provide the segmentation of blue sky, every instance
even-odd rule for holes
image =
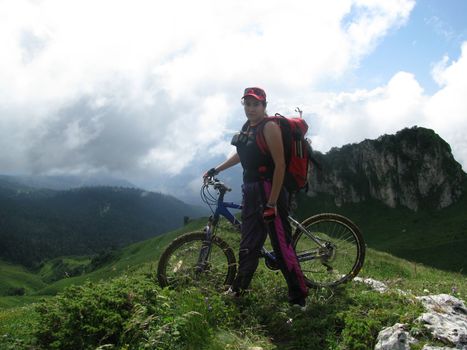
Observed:
[[[292,115],[297,106],[304,110],[314,148],[323,152],[342,145],[395,132],[416,125],[432,128],[451,145],[455,158],[467,169],[467,42],[467,0],[336,0],[320,1],[298,0],[222,0],[175,0],[171,1],[89,0],[5,0],[0,3],[0,169],[6,174],[106,174],[127,179],[142,187],[180,195],[198,192],[200,175],[233,152],[229,140],[246,120],[239,99],[246,86],[262,86],[268,94],[268,112]]]
[[[406,24],[399,28],[393,29],[382,39],[374,50],[366,57],[362,61],[358,70],[354,73],[356,77],[352,87],[370,87],[378,86],[389,80],[396,73],[402,70],[412,72],[423,87],[426,93],[432,94],[439,88],[430,73],[434,64],[442,59],[446,55],[453,59],[457,59],[460,54],[460,48],[463,41],[467,40],[467,23],[465,15],[467,11],[467,1],[461,0],[423,0],[417,2]]]

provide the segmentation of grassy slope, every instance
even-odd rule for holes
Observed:
[[[465,262],[462,257],[465,250],[467,200],[465,196],[458,204],[437,212],[412,212],[403,208],[390,209],[378,203],[365,203],[355,206],[336,208],[330,199],[311,200],[301,203],[302,213],[316,213],[320,211],[336,211],[350,217],[361,227],[369,247],[365,264],[359,276],[383,280],[393,288],[399,288],[417,295],[441,293],[453,294],[467,300],[467,282],[465,278]],[[300,333],[312,334],[316,337],[332,337],[325,342],[328,348],[339,349],[328,344],[347,344],[349,349],[352,336],[367,338],[366,342],[373,345],[376,330],[395,321],[412,322],[412,311],[404,312],[397,303],[402,303],[393,296],[378,296],[357,283],[350,284],[337,294],[329,296],[319,291],[312,291],[310,299],[312,310],[306,314],[306,325],[299,320],[292,328],[283,329],[283,323],[295,317],[285,307],[285,286],[281,276],[268,270],[261,264],[252,283],[255,292],[247,300],[247,311],[243,310],[242,317],[248,320],[240,331],[229,324],[209,325],[214,337],[208,348],[221,349],[226,344],[232,344],[232,348],[245,349],[253,345],[260,345],[267,349],[286,349]],[[31,330],[36,327],[39,318],[33,303],[46,297],[50,302],[56,299],[53,295],[71,285],[82,285],[87,281],[98,283],[109,283],[111,287],[114,282],[98,282],[121,276],[132,278],[142,272],[141,279],[150,278],[149,285],[153,282],[156,262],[163,248],[176,236],[188,231],[199,230],[205,221],[199,220],[181,229],[146,241],[133,244],[123,249],[116,260],[84,276],[68,278],[46,285],[37,276],[15,266],[0,263],[2,278],[1,288],[27,286],[25,297],[0,297],[0,335],[11,348],[22,348],[22,344],[33,341]],[[361,327],[353,324],[354,319],[369,316],[379,321],[374,324],[364,324],[363,328],[372,330],[364,336],[344,327]],[[221,236],[227,239],[234,248],[238,245],[238,234],[221,232]],[[377,250],[384,250],[408,258],[411,262]],[[221,298],[219,308],[232,306]],[[444,267],[454,272],[440,270],[427,265]],[[340,328],[328,334],[334,323]],[[239,316],[235,312],[228,317],[234,319]],[[426,264],[414,263],[415,260],[426,261]],[[450,249],[444,254],[442,245]],[[401,306],[404,310],[410,308],[407,304]],[[321,324],[316,324],[315,319],[322,320]],[[46,273],[47,265],[41,272]],[[186,298],[181,294],[177,298]],[[455,272],[463,270],[464,274]]]
[[[157,260],[163,249],[177,236],[183,233],[195,230],[203,226],[199,223],[203,220],[198,220],[190,223],[182,228],[160,236],[130,245],[122,249],[116,260],[90,273],[80,276],[63,279],[51,284],[35,293],[38,295],[53,295],[67,287],[74,284],[81,284],[87,281],[97,281],[116,277],[125,273],[130,273],[141,268],[144,264],[147,269],[155,269]]]
[[[42,299],[45,296],[49,296],[54,295],[69,286],[77,284],[82,284],[86,281],[96,281],[112,278],[120,275],[126,272],[133,271],[139,268],[143,265],[146,265],[146,269],[154,269],[156,261],[162,250],[174,237],[182,233],[195,230],[201,227],[205,220],[191,221],[187,226],[164,235],[151,239],[133,244],[122,249],[116,260],[90,273],[84,275],[62,279],[48,284],[43,282],[42,278],[47,278],[50,274],[50,264],[48,263],[36,274],[28,271],[21,266],[5,263],[0,261],[0,310],[6,308],[23,306]],[[9,289],[20,287],[25,288],[25,296],[7,296]],[[76,262],[82,259],[75,259]]]
[[[318,198],[300,197],[299,202],[299,211],[297,217],[306,217],[314,213],[327,211],[336,212],[346,215],[359,225],[369,247],[430,266],[457,272],[467,271],[467,261],[463,258],[467,247],[467,196],[464,196],[458,203],[441,211],[431,212],[426,211],[414,212],[404,208],[391,209],[378,202],[369,202],[339,207],[334,206],[331,198]],[[0,308],[21,304],[21,301],[30,302],[32,296],[53,295],[72,284],[81,284],[87,280],[96,281],[117,276],[129,271],[133,271],[145,264],[148,270],[155,270],[155,263],[162,249],[177,235],[181,233],[200,229],[206,219],[201,219],[171,233],[124,247],[115,261],[85,275],[63,279],[47,285],[37,276],[28,272],[22,268],[6,264],[0,264],[0,272],[2,283],[0,287],[0,295],[5,295],[5,290],[14,287],[25,287],[27,297],[0,297]],[[47,277],[50,268],[47,264],[41,271],[41,277]],[[234,240],[229,242],[234,245],[238,243],[238,235]],[[410,266],[416,266],[414,262]]]
[[[37,274],[32,273],[28,271],[24,268],[20,266],[7,263],[0,260],[0,274],[1,278],[0,289],[0,295],[5,295],[10,294],[13,289],[20,288],[24,288],[25,293],[27,294],[45,287],[46,285]]]
[[[205,300],[210,309],[202,309],[204,296],[184,290],[174,294],[159,292],[154,282],[155,262],[163,247],[175,237],[185,231],[199,229],[203,223],[195,222],[181,230],[127,247],[117,260],[86,276],[58,281],[37,294],[54,293],[73,283],[82,284],[86,280],[95,281],[96,285],[82,288],[83,294],[74,295],[70,302],[74,304],[99,287],[104,292],[135,285],[136,293],[147,293],[139,290],[138,284],[155,287],[161,298],[166,298],[165,305],[175,313],[168,316],[167,321],[157,319],[164,332],[174,332],[179,337],[179,327],[184,329],[184,337],[194,337],[184,320],[187,310],[195,307],[200,314],[200,322],[209,329],[210,338],[205,343],[207,349],[222,349],[229,343],[233,349],[245,349],[254,345],[261,345],[265,349],[306,348],[312,346],[325,349],[358,348],[356,341],[373,347],[377,331],[396,322],[413,322],[421,309],[412,301],[408,302],[394,294],[380,295],[357,283],[351,283],[334,294],[321,291],[312,290],[309,298],[310,310],[299,316],[286,307],[286,288],[282,277],[276,272],[270,272],[261,262],[252,284],[253,292],[239,305],[234,305],[228,300],[210,291]],[[450,293],[467,300],[467,282],[463,275],[439,270],[419,264],[415,264],[373,249],[368,249],[366,262],[360,274],[361,277],[372,277],[386,282],[393,288],[399,288],[420,295],[429,293]],[[20,349],[34,339],[31,330],[41,323],[34,305],[0,310],[0,334],[9,346]],[[221,235],[233,245],[238,244],[238,235],[232,232],[222,232]],[[50,306],[62,313],[57,297],[49,297]],[[107,282],[97,281],[119,276],[124,276]],[[211,313],[219,313],[219,320]],[[178,341],[191,341],[181,337]],[[143,326],[132,322],[133,327]],[[163,334],[158,331],[151,336]]]
[[[467,195],[464,195],[457,203],[441,210],[423,210],[415,212],[405,208],[390,208],[379,202],[373,201],[337,207],[333,204],[332,198],[327,197],[311,198],[301,197],[299,203],[300,210],[297,215],[303,218],[315,213],[327,211],[340,213],[349,217],[359,226],[362,231],[368,246],[377,250],[387,252],[410,261],[414,261],[438,268],[458,272],[467,273],[467,261],[464,256],[467,249]]]
[[[301,197],[299,201],[299,210],[297,217],[305,218],[315,213],[328,211],[340,213],[349,217],[360,226],[369,247],[401,257],[409,261],[416,261],[423,264],[455,272],[467,272],[467,261],[464,257],[467,249],[467,194],[455,204],[440,211],[425,211],[413,212],[405,208],[389,208],[378,202],[368,202],[337,207],[333,203],[332,198],[321,197],[317,198]],[[174,236],[182,232],[199,229],[204,224],[204,219],[200,219],[177,231],[125,247],[115,261],[91,273],[81,276],[67,278],[48,284],[44,283],[51,274],[51,264],[46,264],[40,272],[40,276],[35,275],[20,267],[0,262],[0,296],[7,295],[12,288],[24,288],[27,297],[0,297],[0,308],[19,304],[23,301],[29,301],[33,295],[52,295],[72,284],[80,284],[87,280],[94,281],[114,277],[149,262],[153,263],[148,269],[155,268],[154,262],[156,261],[161,249],[167,245]],[[73,265],[74,261],[67,261],[68,265]]]
[[[467,300],[467,261],[464,256],[467,249],[467,195],[457,203],[440,211],[421,211],[416,213],[404,208],[391,209],[378,202],[370,202],[337,208],[332,203],[332,198],[307,199],[301,203],[300,215],[304,218],[312,213],[327,211],[338,212],[350,217],[361,227],[369,247],[365,264],[359,276],[383,280],[392,287],[409,291],[416,295],[442,293],[452,294]],[[391,299],[398,299],[393,295],[379,296],[357,283],[349,284],[337,294],[329,296],[319,291],[312,291],[309,301],[312,306],[304,317],[292,315],[285,307],[285,285],[281,276],[268,270],[261,264],[251,286],[256,291],[247,298],[248,305],[241,310],[241,320],[245,320],[246,328],[233,328],[231,323],[220,323],[216,326],[211,325],[214,335],[213,348],[225,348],[222,344],[233,344],[232,348],[242,349],[252,345],[262,345],[266,349],[285,349],[299,332],[316,338],[331,337],[328,343],[345,344],[345,331],[354,336],[348,325],[357,328],[361,326],[354,319],[382,319],[379,325],[363,324],[363,328],[381,329],[382,325],[390,325],[396,321],[411,321],[411,311],[406,314],[394,303],[386,304]],[[0,349],[4,348],[3,339],[12,348],[22,348],[22,342],[32,340],[31,330],[37,325],[39,317],[31,303],[47,297],[52,302],[58,298],[51,296],[73,284],[82,285],[88,280],[114,288],[114,282],[98,282],[121,276],[125,279],[138,278],[149,278],[151,284],[154,276],[149,276],[148,272],[154,272],[159,253],[174,237],[186,231],[198,230],[203,226],[203,221],[196,221],[181,229],[153,239],[131,245],[123,249],[116,260],[84,276],[68,278],[46,285],[40,277],[19,267],[0,262],[0,296],[12,288],[25,288],[26,295],[21,297],[0,297]],[[221,298],[219,307],[232,308],[230,302]],[[238,235],[231,234],[229,241],[234,247],[238,242]],[[341,328],[330,335],[326,331],[336,324]],[[51,273],[47,264],[42,271],[42,278]],[[182,293],[173,297],[181,303],[186,294]],[[228,316],[234,319],[238,310]],[[387,311],[393,316],[380,316]],[[285,325],[293,317],[293,325]]]

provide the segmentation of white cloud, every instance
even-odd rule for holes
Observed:
[[[405,72],[398,72],[385,86],[370,90],[361,90],[351,93],[330,94],[324,97],[324,102],[313,110],[315,114],[316,134],[312,139],[316,149],[326,151],[331,147],[360,141],[365,138],[375,138],[385,133],[393,133],[406,126],[411,126],[420,121],[424,104],[423,90],[415,79],[413,75]]]
[[[428,123],[433,129],[440,133],[451,146],[456,157],[462,164],[465,170],[467,166],[467,82],[465,78],[467,75],[467,42],[463,42],[461,50],[461,55],[458,60],[453,62],[449,66],[446,62],[444,69],[441,69],[436,72],[438,78],[443,84],[442,88],[432,96],[426,106],[425,111]]]
[[[0,153],[0,167],[8,172],[95,171],[101,169],[136,176],[161,176],[179,173],[204,157],[226,154],[231,150],[225,134],[241,125],[244,117],[238,102],[242,89],[248,85],[267,86],[271,111],[282,105],[293,105],[309,96],[317,96],[321,82],[338,79],[356,66],[388,32],[405,24],[414,5],[414,0],[383,1],[341,0],[314,2],[304,0],[212,1],[208,0],[138,1],[73,1],[45,0],[41,1],[7,0],[0,3],[0,146],[11,151]],[[361,134],[358,123],[380,130],[397,127],[397,122],[404,114],[404,108],[415,110],[421,101],[404,100],[394,119],[386,118],[383,127],[378,119],[364,119],[379,111],[385,112],[393,102],[407,97],[399,90],[409,89],[408,94],[421,95],[421,89],[411,75],[402,73],[379,91],[330,96],[336,107],[317,104],[321,117],[322,139],[334,128],[325,125],[343,125],[355,139]],[[356,118],[339,120],[339,110],[345,111]],[[364,109],[351,99],[369,100]],[[342,140],[353,138],[341,133]]]
[[[451,145],[455,157],[466,169],[467,161],[467,95],[467,41],[462,46],[462,53],[457,61],[451,62],[445,57],[434,67],[433,76],[440,85],[440,89],[431,96],[424,94],[423,89],[412,74],[405,72],[400,72],[394,75],[386,85],[372,90],[362,90],[349,93],[329,94],[321,97],[324,102],[319,105],[311,105],[307,108],[314,116],[310,124],[315,125],[316,129],[312,138],[315,148],[325,152],[332,147],[360,141],[365,138],[376,138],[383,134],[391,134],[405,127],[411,127],[415,125],[431,128]]]

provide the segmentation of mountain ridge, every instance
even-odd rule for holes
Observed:
[[[460,164],[454,159],[449,144],[436,134],[433,130],[419,127],[405,128],[394,135],[384,135],[375,140],[365,140],[359,143],[346,145],[340,148],[334,148],[325,154],[314,152],[314,156],[322,169],[313,168],[310,175],[310,182],[309,195],[313,197],[319,194],[327,194],[334,197],[335,203],[339,206],[345,203],[357,203],[371,199],[377,199],[392,208],[400,205],[416,211],[424,207],[439,209],[447,207],[457,201],[462,194],[467,177]]]
[[[0,181],[0,258],[30,267],[35,266],[44,260],[64,255],[78,255],[95,254],[104,249],[119,247],[172,230],[183,225],[184,217],[196,217],[205,215],[205,211],[199,207],[191,206],[168,195],[132,188],[110,187],[89,187],[77,188],[65,191],[59,191],[39,189],[2,187]]]
[[[9,183],[12,187],[16,186],[34,189],[67,190],[75,188],[86,187],[115,187],[136,188],[138,187],[126,180],[117,178],[111,176],[97,175],[0,175],[0,182]]]

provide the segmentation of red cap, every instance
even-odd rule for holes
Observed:
[[[266,101],[266,94],[264,90],[258,87],[249,87],[244,90],[244,94],[242,98],[242,99],[248,96],[250,96],[260,101]]]

